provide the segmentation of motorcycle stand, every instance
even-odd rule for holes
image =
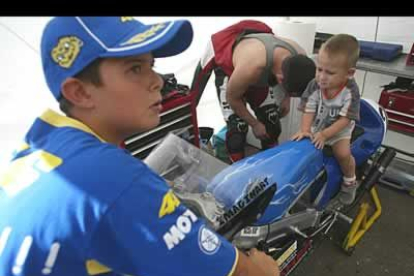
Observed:
[[[327,239],[341,248],[346,254],[351,255],[354,251],[357,244],[380,216],[382,211],[381,203],[375,187],[372,187],[368,195],[374,206],[367,201],[368,197],[362,201],[361,198],[352,206],[348,208],[340,203],[338,199],[333,199],[329,207],[331,214],[320,225],[326,225],[306,237],[301,237],[300,233],[294,241],[292,242],[277,255],[273,256],[277,261],[281,270],[281,276],[288,276],[302,260],[319,246],[323,240]],[[358,212],[354,207],[359,206]],[[373,212],[369,211],[374,208]]]
[[[382,207],[375,185],[378,183],[379,179],[395,156],[396,152],[394,148],[387,148],[377,157],[379,157],[371,166],[370,171],[362,177],[361,190],[355,201],[355,204],[359,204],[359,210],[355,217],[351,222],[351,225],[341,245],[347,254],[351,255],[356,245],[361,239],[366,232],[370,229],[375,222],[380,216],[382,211]],[[373,212],[368,212],[371,208],[370,204],[366,201],[362,203],[362,199],[367,193],[374,206]],[[346,214],[354,207],[354,203],[343,212]]]
[[[329,236],[327,233],[330,229],[325,231],[330,240],[343,249],[348,255],[352,255],[355,247],[369,229],[370,229],[380,216],[382,211],[382,206],[375,186],[370,189],[369,198],[371,203],[366,200],[362,201],[362,203],[357,203],[359,207],[357,212],[353,212],[352,216],[353,218],[349,217],[351,209],[343,210],[343,206],[337,205],[335,209],[332,209],[336,216],[332,223],[334,229],[330,232]]]
[[[370,195],[374,204],[375,210],[371,216],[368,213],[370,206],[368,202],[363,202],[360,206],[359,211],[352,224],[350,230],[343,243],[343,248],[348,254],[352,254],[353,251],[356,245],[367,231],[371,228],[375,221],[380,217],[382,210],[382,206],[375,187],[372,187],[370,191]]]
[[[287,239],[287,243],[278,242],[279,246],[272,246],[268,243],[259,244],[258,248],[271,256],[277,261],[281,271],[280,276],[288,276],[304,258],[309,255],[321,245],[324,240],[328,240],[342,249],[346,254],[351,255],[356,246],[363,236],[372,226],[381,214],[382,206],[375,187],[372,187],[369,194],[357,198],[353,204],[349,206],[345,206],[339,202],[337,197],[333,199],[327,208],[325,214],[321,219],[319,226],[312,231],[303,232],[296,227],[289,228],[294,232],[293,237]],[[371,214],[372,205],[368,200],[367,195],[373,203],[375,211]],[[363,194],[362,186],[359,194]]]

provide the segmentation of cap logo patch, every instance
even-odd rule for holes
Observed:
[[[133,17],[129,16],[124,16],[122,17],[121,18],[121,22],[133,21],[135,19]]]
[[[166,27],[166,25],[164,24],[159,24],[152,26],[150,29],[142,33],[140,33],[134,36],[124,43],[122,45],[136,44],[137,43],[144,41],[149,38],[157,34],[158,31]]]
[[[53,60],[59,65],[64,68],[70,68],[78,55],[82,46],[83,46],[83,42],[78,38],[74,36],[67,36],[59,39],[57,46],[53,48],[51,55]]]

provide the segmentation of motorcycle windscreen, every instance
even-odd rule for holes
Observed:
[[[171,133],[165,137],[165,138],[150,154],[144,161],[146,164],[165,179],[171,187],[176,196],[189,208],[200,217],[203,217],[213,230],[220,228],[220,218],[224,215],[226,210],[223,204],[216,200],[212,193],[208,192],[208,187],[212,179],[224,169],[228,167],[229,165],[201,150],[193,145]]]
[[[151,153],[144,162],[167,181],[178,198],[189,208],[199,216],[203,217],[212,228],[230,240],[239,231],[244,227],[253,223],[261,216],[272,198],[276,190],[276,185],[270,185],[266,178],[259,181],[244,181],[238,184],[245,186],[236,197],[233,193],[232,189],[224,190],[224,194],[231,193],[228,195],[221,195],[221,198],[234,197],[238,199],[231,205],[224,204],[215,194],[211,193],[211,183],[217,184],[213,179],[229,166],[229,165],[210,155],[184,140],[170,133]]]
[[[195,193],[202,193],[207,190],[207,186],[215,176],[229,165],[214,157],[175,135],[170,132],[165,138],[147,157],[144,161],[147,165],[174,186],[174,188],[182,192]]]

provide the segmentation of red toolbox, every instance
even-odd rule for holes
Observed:
[[[392,89],[390,90],[384,89],[381,93],[379,104],[384,107],[386,112],[388,116],[388,128],[394,130],[407,133],[414,134],[414,90],[406,90]]]

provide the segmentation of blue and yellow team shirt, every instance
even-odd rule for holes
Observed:
[[[237,252],[232,245],[205,226],[204,222],[191,211],[183,206],[161,178],[152,171],[142,162],[136,159],[123,150],[106,142],[85,125],[77,121],[48,110],[35,121],[25,138],[25,142],[15,154],[6,173],[0,177],[0,276],[28,276],[53,275],[66,276],[99,275],[133,275],[137,276],[231,275],[238,258]]]

